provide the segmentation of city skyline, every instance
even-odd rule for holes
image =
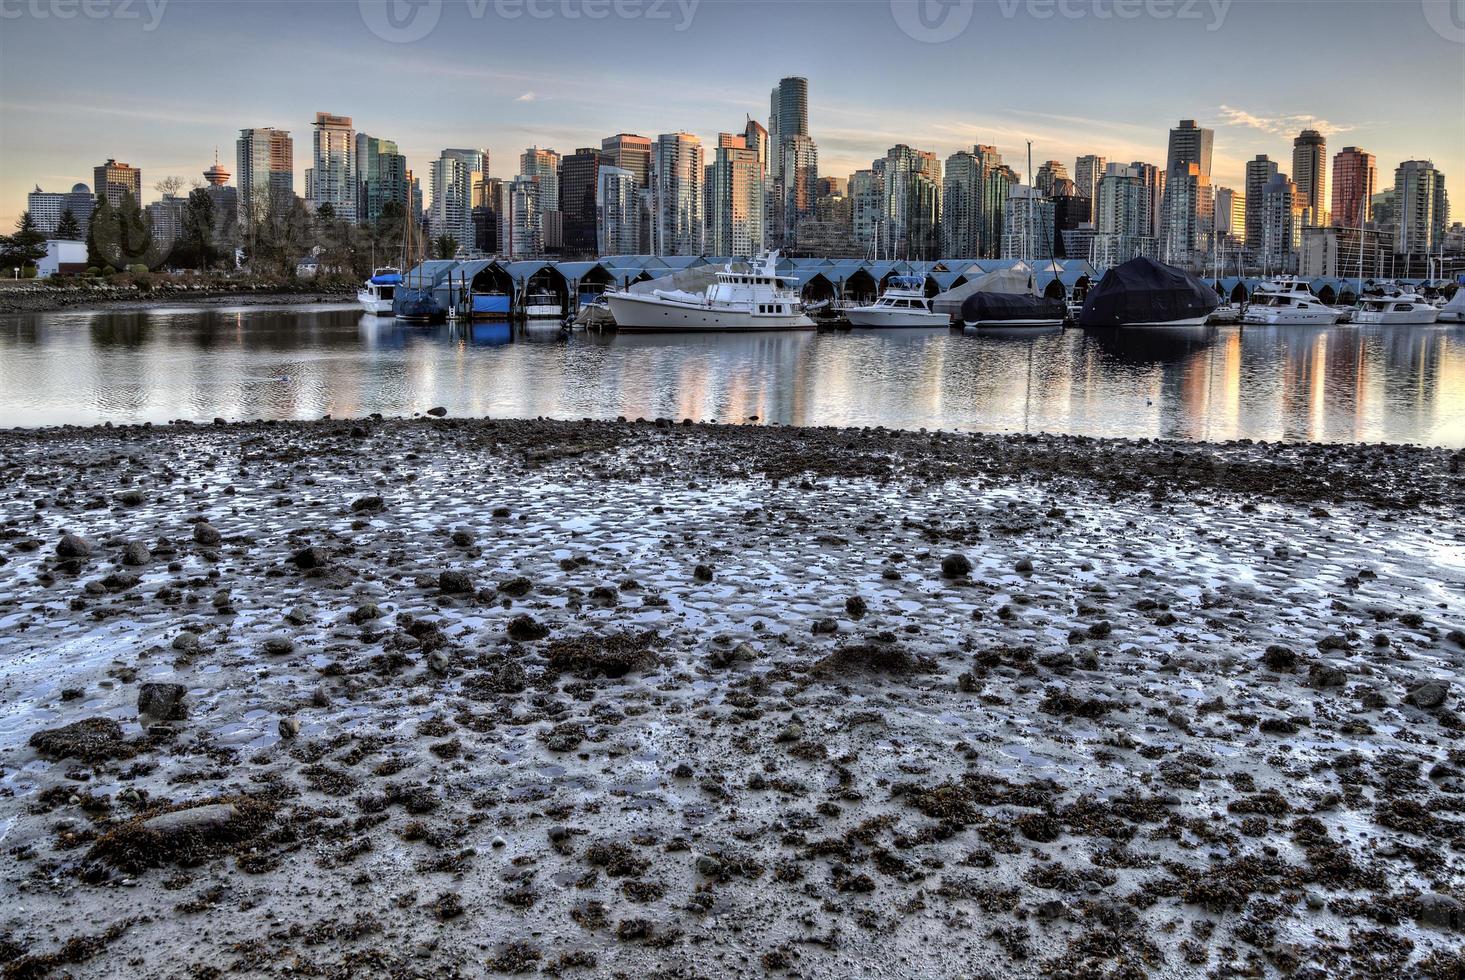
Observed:
[[[962,36],[928,45],[905,35],[890,4],[865,5],[839,19],[814,17],[816,5],[794,4],[775,32],[753,15],[739,19],[723,4],[700,4],[685,31],[676,20],[503,17],[489,4],[481,17],[448,1],[434,32],[412,44],[393,44],[374,36],[358,3],[319,3],[290,16],[297,28],[241,65],[210,57],[190,41],[202,33],[248,36],[263,31],[271,3],[220,12],[178,2],[168,6],[152,32],[134,22],[24,17],[7,21],[0,58],[0,219],[12,225],[33,186],[64,191],[109,156],[143,169],[145,202],[156,179],[176,174],[190,179],[245,128],[274,126],[294,134],[297,194],[313,155],[307,134],[318,111],[352,116],[358,130],[394,140],[419,174],[449,145],[486,146],[493,176],[507,179],[526,146],[552,147],[565,155],[622,131],[651,137],[686,130],[710,146],[749,116],[767,122],[769,84],[785,74],[809,77],[808,128],[819,148],[819,175],[848,176],[901,142],[944,158],[979,143],[994,146],[1026,179],[1025,141],[1034,140],[1035,163],[1085,156],[1165,162],[1167,131],[1180,118],[1216,130],[1212,185],[1242,188],[1246,161],[1261,152],[1284,162],[1299,131],[1316,128],[1332,146],[1363,145],[1386,171],[1405,159],[1432,159],[1443,172],[1465,172],[1464,97],[1448,86],[1389,94],[1383,84],[1355,93],[1313,78],[1308,66],[1351,56],[1383,60],[1377,77],[1417,77],[1420,57],[1444,79],[1465,73],[1460,46],[1431,30],[1423,11],[1405,3],[1395,16],[1355,7],[1325,58],[1255,31],[1256,5],[1233,5],[1218,28],[1177,18],[1042,20],[1010,6],[977,8]],[[1016,54],[981,41],[995,30],[1020,38],[1037,34],[1054,52],[1102,49],[1106,40],[1139,41],[1165,85],[1149,84],[1130,67],[1081,63],[1084,75],[1126,75],[1104,87],[1064,78],[1079,69],[1056,65],[1030,81],[1007,71]],[[712,64],[695,54],[699,44],[720,46],[750,32],[769,35],[759,65]],[[1413,16],[1419,33],[1407,61],[1371,42],[1366,20],[1382,18],[1395,35]],[[563,48],[587,30],[604,39],[575,62],[530,64],[537,38]],[[122,85],[99,85],[106,64],[83,58],[86,49],[105,44],[141,63]],[[910,83],[895,90],[856,55],[874,43]],[[1262,59],[1285,50],[1287,71],[1237,76],[1238,57]],[[484,32],[515,39],[489,65],[473,54],[473,41]],[[30,70],[71,50],[78,63],[65,80]],[[1299,12],[1291,6],[1268,14],[1268,29],[1283,37]],[[208,86],[158,85],[158,77],[184,78],[201,71],[212,78]],[[818,46],[791,45],[789,35],[820,38]],[[983,68],[970,64],[979,42]],[[324,45],[311,26],[334,36]]]

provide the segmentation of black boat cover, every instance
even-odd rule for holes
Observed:
[[[1098,285],[1088,293],[1079,320],[1082,327],[1110,327],[1133,323],[1162,323],[1207,315],[1219,305],[1219,297],[1215,290],[1184,271],[1140,255],[1107,271]]]
[[[1012,293],[978,292],[966,297],[961,308],[962,320],[967,323],[976,323],[984,321],[1050,320],[1063,320],[1066,316],[1066,307],[1061,301],[1046,297]]]

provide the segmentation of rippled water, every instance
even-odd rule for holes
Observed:
[[[317,307],[62,313],[0,317],[0,426],[213,419],[343,417],[376,412],[400,416],[441,404],[456,416],[653,417],[770,421],[803,425],[864,425],[1169,438],[1408,442],[1465,447],[1465,327],[1196,328],[1113,331],[1054,330],[965,335],[944,330],[842,331],[755,335],[599,335],[491,325],[423,328],[360,315],[353,307]]]

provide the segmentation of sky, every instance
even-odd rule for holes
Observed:
[[[238,129],[262,125],[290,129],[295,139],[296,190],[303,193],[316,111],[352,116],[357,130],[397,141],[420,176],[443,147],[488,147],[493,176],[513,176],[521,150],[533,144],[567,153],[621,131],[647,135],[686,130],[714,146],[717,132],[741,130],[748,115],[767,124],[769,90],[786,74],[809,78],[810,125],[824,175],[847,176],[899,141],[945,156],[976,143],[994,144],[1021,174],[1030,139],[1035,163],[1095,152],[1111,161],[1165,163],[1168,128],[1187,117],[1215,130],[1213,182],[1242,187],[1245,160],[1265,152],[1290,172],[1292,138],[1304,127],[1324,132],[1330,154],[1354,144],[1378,155],[1382,187],[1402,159],[1432,158],[1456,193],[1455,221],[1465,217],[1465,1],[1318,2],[1249,0],[753,0],[314,0],[292,3],[203,0],[0,0],[0,228],[12,228],[33,186],[66,191],[109,157],[143,168],[145,201],[158,197],[151,185],[169,175],[197,181],[217,151],[232,172]]]

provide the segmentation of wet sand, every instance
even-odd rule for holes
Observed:
[[[0,959],[6,977],[481,976],[526,973],[572,976],[1461,976],[1465,968],[1465,749],[1460,677],[1465,661],[1465,453],[1412,447],[1218,445],[657,423],[372,420],[0,432]]]

